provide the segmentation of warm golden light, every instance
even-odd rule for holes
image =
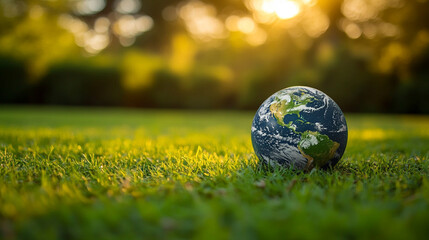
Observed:
[[[381,1],[373,0],[369,1],[353,0],[344,0],[341,6],[341,12],[344,17],[340,22],[341,28],[352,40],[358,38],[363,34],[367,39],[372,39],[376,37],[396,37],[401,33],[399,28],[394,23],[383,21],[379,14],[389,8],[398,8],[402,7],[403,1]]]
[[[274,1],[275,12],[277,16],[281,19],[289,19],[294,17],[298,15],[300,11],[300,7],[299,6],[296,2],[292,1],[284,0],[276,0],[278,1]]]
[[[253,20],[249,17],[242,17],[244,18],[240,18],[237,23],[237,26],[240,31],[246,34],[252,33],[255,28],[255,24]]]
[[[113,23],[113,33],[119,37],[120,43],[124,46],[130,46],[135,42],[135,38],[145,32],[150,30],[154,24],[152,18],[146,15],[137,17],[130,15],[122,15],[118,20]]]
[[[257,1],[252,5],[259,10],[264,12],[268,14],[273,14],[277,15],[278,18],[283,19],[288,19],[292,18],[296,16],[300,13],[301,9],[299,4],[295,1],[289,0],[264,0],[260,2],[258,1]]]
[[[269,37],[269,33],[262,31],[257,31],[258,28],[264,25],[271,25],[277,20],[281,20],[276,23],[275,26],[284,29],[297,41],[297,45],[303,46],[303,48],[307,48],[311,42],[306,38],[317,38],[326,32],[331,24],[328,16],[317,4],[317,0],[248,0],[246,3],[247,8],[254,13],[252,15],[253,18],[254,28],[247,31],[239,30],[247,35],[251,34],[252,37],[248,36],[247,39],[250,44],[255,46],[263,44]],[[226,24],[228,30],[233,31],[237,31],[236,23],[239,21],[239,17],[235,16],[227,19]],[[252,24],[245,24],[249,26]]]
[[[184,21],[186,27],[189,32],[195,38],[205,41],[209,41],[215,39],[222,39],[227,37],[227,32],[225,28],[224,23],[218,18],[216,8],[209,4],[204,3],[200,1],[190,1],[185,4],[179,8],[179,14],[180,18]]]
[[[259,28],[257,28],[248,35],[246,39],[249,44],[253,46],[257,46],[261,45],[265,43],[267,39],[267,35],[265,31],[263,29]]]

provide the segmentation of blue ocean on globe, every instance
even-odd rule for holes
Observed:
[[[295,169],[304,170],[310,170],[315,167],[322,168],[328,168],[334,166],[341,158],[346,148],[348,135],[348,130],[345,117],[338,105],[327,95],[319,90],[308,87],[297,86],[286,88],[277,92],[268,98],[260,107],[257,111],[252,124],[251,133],[251,137],[254,150],[258,158],[264,163],[273,166],[291,167]]]

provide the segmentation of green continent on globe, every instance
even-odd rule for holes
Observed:
[[[270,110],[279,125],[289,128],[295,133],[300,135],[300,141],[298,144],[298,148],[301,153],[307,160],[306,170],[309,170],[316,166],[320,167],[326,164],[333,158],[336,151],[339,148],[340,144],[332,140],[328,136],[315,131],[309,131],[301,132],[297,131],[296,126],[293,121],[286,123],[284,121],[284,117],[289,114],[295,114],[299,117],[295,121],[300,121],[303,123],[310,124],[300,117],[300,112],[306,109],[306,105],[316,100],[314,97],[308,94],[303,90],[299,90],[298,94],[294,93],[290,94],[287,93],[283,94],[278,94],[270,105]]]
[[[301,134],[301,139],[298,145],[298,148],[303,156],[308,160],[306,168],[307,170],[311,169],[315,166],[320,167],[326,164],[329,160],[333,158],[334,155],[340,144],[336,142],[331,140],[327,135],[322,134],[318,132],[309,131],[305,131],[305,132]]]
[[[316,99],[311,95],[304,93],[306,92],[300,89],[300,96],[293,94],[288,94],[280,95],[276,96],[270,106],[270,110],[273,115],[276,119],[279,125],[284,126],[290,128],[292,127],[292,121],[286,124],[284,121],[284,116],[288,114],[295,114],[300,118],[300,112],[305,108],[306,104],[314,101]]]

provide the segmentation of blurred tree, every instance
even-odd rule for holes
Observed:
[[[50,71],[42,78],[38,86],[38,91],[42,93],[40,97],[42,102],[48,104],[79,105],[85,105],[108,106],[117,105],[121,104],[122,95],[119,69],[112,64],[92,62],[87,60],[78,62],[72,61],[68,61],[57,64],[51,67]]]
[[[7,18],[8,26],[0,30],[2,34],[0,37],[0,53],[26,62],[30,79],[30,81],[36,80],[42,76],[46,72],[50,65],[58,61],[78,54],[78,49],[74,43],[72,35],[68,32],[56,25],[51,23],[58,21],[55,13],[50,12],[36,3],[38,1],[18,1],[13,5],[17,8],[16,12],[17,16],[12,16]],[[3,2],[3,12],[12,11],[5,7]]]
[[[115,94],[111,87],[102,91],[113,95],[116,102],[131,106],[156,107],[224,107],[255,108],[267,97],[279,89],[293,85],[307,85],[319,88],[328,93],[347,111],[378,111],[429,112],[425,95],[428,89],[429,21],[428,17],[429,3],[423,0],[340,0],[336,1],[306,0],[168,0],[157,1],[145,0],[70,0],[66,1],[0,0],[0,54],[14,60],[16,69],[23,67],[22,74],[7,72],[8,63],[2,62],[3,85],[16,89],[15,97],[29,90],[36,97],[40,89],[28,86],[20,80],[36,82],[41,78],[51,102],[83,104],[95,102],[84,97],[79,99],[71,93],[67,100],[56,97],[46,89],[59,89],[59,85],[72,91],[85,93],[94,79],[102,79],[104,70],[119,80],[106,76],[106,86],[117,86]],[[87,66],[76,64],[68,68],[57,63],[66,63],[65,59],[80,59],[84,62],[94,59],[104,59],[108,55],[116,58],[115,63],[103,69],[91,63]],[[23,96],[9,99],[33,99]],[[54,80],[60,77],[69,80]],[[120,101],[116,96],[124,96]]]
[[[10,57],[11,56],[0,56],[0,103],[24,103],[28,101],[27,96],[29,89],[27,81],[28,77],[24,62]]]
[[[151,97],[157,104],[158,107],[167,108],[173,108],[182,107],[183,105],[184,90],[182,85],[180,84],[181,80],[180,77],[173,73],[168,69],[164,68],[159,70],[155,72],[154,77],[154,82],[152,86]]]

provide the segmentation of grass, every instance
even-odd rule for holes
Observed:
[[[253,112],[209,112],[25,107],[0,107],[0,238],[5,239],[191,239],[276,239],[280,238],[305,239],[329,238],[340,239],[421,239],[429,235],[429,116],[346,115],[349,126],[349,143],[343,159],[332,171],[315,170],[309,173],[295,173],[284,168],[268,171],[260,166],[253,152],[250,140],[250,128]]]

